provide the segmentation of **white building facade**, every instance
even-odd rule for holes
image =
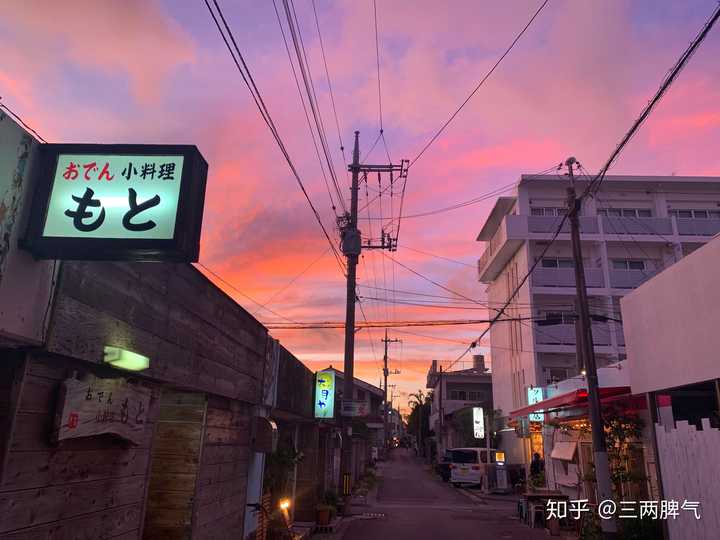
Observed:
[[[490,331],[494,408],[500,410],[502,417],[544,397],[538,389],[577,375],[575,316],[575,281],[568,223],[543,255],[566,211],[568,177],[560,175],[522,175],[514,196],[499,198],[476,239],[486,242],[486,248],[478,262],[479,281],[486,283],[490,315],[503,306],[537,259],[541,258],[532,274],[519,289],[505,313],[508,318],[528,319],[495,324]],[[580,218],[582,248],[592,321],[596,360],[599,367],[624,360],[627,355],[620,311],[620,299],[651,277],[700,247],[720,231],[720,178],[708,177],[607,176],[596,194],[583,200]],[[543,453],[541,426],[529,422],[520,430],[505,426],[501,431],[500,448],[505,450],[508,463],[528,463],[533,452]],[[587,182],[578,178],[577,191],[582,194]]]
[[[427,388],[433,391],[429,421],[429,429],[435,433],[436,456],[441,456],[445,450],[455,447],[472,446],[463,436],[464,430],[458,429],[455,413],[474,407],[482,407],[485,414],[492,416],[493,393],[491,373],[486,369],[483,355],[474,355],[472,368],[453,371],[439,371],[437,361],[433,361],[427,376]],[[467,417],[467,429],[471,428],[472,418]],[[486,430],[491,430],[493,426],[486,426]]]

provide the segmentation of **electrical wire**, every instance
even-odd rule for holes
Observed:
[[[540,6],[509,46],[492,67],[484,76],[469,95],[450,117],[437,131],[410,163],[410,166],[414,165],[426,151],[437,139],[447,127],[455,118],[493,73],[504,59],[508,55],[548,3],[550,0],[544,0]]]
[[[273,6],[284,43],[288,59],[295,82],[299,97],[305,116],[307,124],[315,150],[320,168],[327,190],[333,212],[337,217],[336,207],[322,160],[308,111],[305,103],[297,74],[286,37],[277,6],[275,0],[273,0]]]
[[[438,320],[389,321],[368,321],[365,323],[356,323],[356,328],[380,328],[411,327],[422,326],[426,327],[443,326],[456,326],[486,324],[491,321],[487,319],[440,319]],[[285,330],[320,329],[345,329],[345,322],[325,321],[317,321],[319,322],[295,323],[282,323],[278,322],[264,323],[268,329]],[[498,320],[498,322],[507,322],[533,320],[532,318],[524,317],[509,317]]]
[[[374,25],[375,35],[376,54],[377,70],[377,87],[378,97],[379,119],[379,130],[382,135],[383,132],[383,116],[382,101],[381,88],[380,65],[379,43],[378,30],[377,7],[376,0],[373,0]]]
[[[315,21],[322,55],[329,92],[337,131],[339,145],[343,158],[343,162],[344,164],[348,163],[345,153],[345,149],[341,134],[340,124],[338,115],[329,71],[318,16],[316,7],[315,0],[312,0],[312,4]],[[346,168],[346,178],[348,174],[348,172]]]
[[[2,98],[0,96],[0,108],[5,110],[18,122],[25,128],[33,134],[37,139],[43,143],[48,143],[38,132],[29,125],[16,113],[10,108],[2,102]]]
[[[310,66],[307,56],[301,31],[294,5],[293,0],[282,0],[285,10],[289,28],[300,70],[304,83],[311,110],[330,175],[343,211],[348,212],[340,190],[334,164],[327,140],[324,124],[318,102]]]
[[[654,108],[660,101],[709,32],[720,17],[720,5],[717,5],[713,12],[698,34],[668,73],[653,98],[649,101],[633,124],[623,137],[606,162],[593,180],[587,187],[581,198],[590,193],[597,192],[606,174],[627,144],[646,120]]]
[[[438,255],[421,250],[403,244],[397,246],[421,254],[443,260],[457,264],[475,269],[476,265],[471,264],[461,261]]]
[[[329,252],[329,248],[325,248],[322,253],[307,266],[298,274],[294,277],[285,285],[279,289],[268,298],[262,305],[263,308],[271,304],[271,302],[290,287],[301,277],[307,272]]]
[[[261,309],[281,319],[283,319],[293,324],[302,324],[285,316],[269,308],[238,288],[201,262],[198,262],[194,264],[201,268],[206,272],[241,296],[247,299],[258,306]],[[267,326],[267,323],[260,323],[263,324]]]
[[[323,233],[331,248],[343,275],[345,274],[345,268],[341,258],[327,231],[317,210],[314,205],[275,125],[265,104],[261,94],[242,55],[232,32],[217,1],[212,0],[225,29],[223,30],[217,17],[208,0],[204,0],[208,10],[232,59],[252,97],[264,121],[267,125],[307,201]],[[228,37],[233,44],[231,47]]]

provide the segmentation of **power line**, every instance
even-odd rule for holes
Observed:
[[[397,246],[402,248],[407,249],[421,254],[450,262],[475,269],[476,267],[475,265],[467,263],[457,260],[427,252],[425,251],[410,247],[404,244],[400,245]]]
[[[393,331],[396,333],[410,335],[429,339],[433,340],[446,342],[451,343],[462,344],[464,345],[468,343],[462,340],[432,336],[431,335],[418,333],[405,330],[397,330],[397,329]]]
[[[364,323],[356,323],[356,328],[386,328],[423,326],[427,327],[438,326],[447,326],[470,325],[486,324],[491,321],[487,319],[460,319],[456,320],[444,319],[437,320],[390,321],[368,321]],[[318,321],[320,322],[297,323],[296,324],[275,322],[271,323],[264,323],[268,329],[282,330],[321,329],[345,329],[345,323],[332,321]],[[498,322],[504,322],[532,320],[532,318],[524,317],[510,317],[498,320]]]
[[[298,322],[288,318],[267,307],[246,293],[241,290],[214,271],[202,263],[200,262],[195,263],[195,264],[240,295],[255,304],[260,308],[279,318],[286,320],[294,324],[300,324]]]
[[[316,8],[315,0],[312,0],[312,4],[318,35],[328,86],[337,132],[340,148],[343,158],[343,164],[348,162],[345,156],[344,146],[341,134],[340,124],[335,102],[333,90],[326,57],[319,21]]]
[[[450,117],[440,128],[426,144],[415,158],[411,161],[410,166],[417,162],[424,153],[429,148],[472,98],[510,52],[540,13],[547,4],[549,0],[544,0],[540,6],[528,22],[492,67],[485,75],[470,94]]]
[[[306,119],[307,124],[315,150],[320,167],[321,172],[326,186],[333,212],[336,213],[336,208],[330,188],[325,170],[312,126],[307,108],[305,104],[300,86],[299,81],[292,58],[278,9],[275,0],[273,0],[273,5],[285,47],[288,59],[301,103]]]
[[[326,248],[323,252],[306,267],[298,274],[294,277],[285,285],[270,296],[262,305],[263,308],[270,304],[274,299],[284,292],[290,287],[301,277],[307,272],[328,253],[329,249],[330,248]]]
[[[328,146],[324,125],[315,90],[309,62],[307,56],[301,31],[295,10],[294,4],[292,0],[282,0],[295,50],[311,110],[331,178],[333,183],[341,206],[345,213],[347,210],[339,186],[332,156]]]
[[[382,103],[381,88],[380,65],[379,44],[376,0],[373,0],[374,25],[375,35],[376,54],[377,70],[377,86],[378,96],[379,118],[379,130],[382,135],[383,131],[383,122]]]
[[[343,275],[345,271],[343,263],[323,223],[317,210],[312,202],[299,174],[281,138],[265,104],[261,94],[242,55],[232,32],[216,0],[213,3],[227,33],[227,38],[221,26],[219,21],[208,0],[204,1],[233,61],[250,93],[264,121],[267,125],[307,201],[324,235],[330,246]],[[229,44],[228,37],[232,41],[234,48]]]
[[[674,81],[705,38],[720,16],[720,5],[718,5],[708,20],[695,38],[666,76],[657,92],[644,108],[639,116],[628,131],[623,137],[595,178],[587,187],[581,198],[591,192],[596,192],[603,180],[607,172],[613,164],[627,144],[648,117],[654,108]]]
[[[37,131],[30,126],[16,113],[1,101],[2,99],[0,96],[0,108],[5,110],[16,120],[24,127],[33,134],[43,143],[48,143]]]

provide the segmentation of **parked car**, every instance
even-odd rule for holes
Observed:
[[[454,487],[459,487],[463,484],[481,485],[488,472],[488,464],[496,463],[496,449],[490,449],[490,459],[488,460],[488,450],[484,448],[456,448],[450,450],[451,455],[450,472],[450,481]]]
[[[451,470],[450,467],[452,458],[452,454],[451,450],[446,450],[443,456],[440,457],[435,466],[435,470],[437,474],[441,477],[444,482],[449,482],[451,474]]]

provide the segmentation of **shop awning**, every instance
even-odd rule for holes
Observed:
[[[555,443],[553,448],[551,452],[551,458],[556,459],[567,461],[572,461],[577,447],[577,441],[560,441]]]
[[[560,409],[583,405],[587,404],[588,393],[586,389],[576,389],[576,390],[547,399],[511,412],[510,415],[512,418],[523,417],[535,412],[552,412]],[[631,393],[631,388],[626,385],[621,387],[604,387],[600,388],[600,397],[602,402],[614,397]]]

